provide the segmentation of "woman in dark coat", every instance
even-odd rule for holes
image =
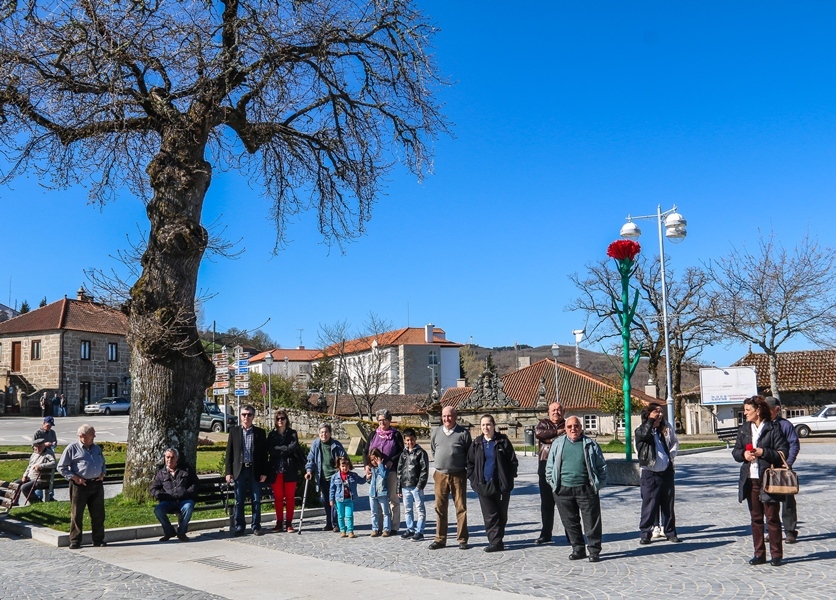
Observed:
[[[284,410],[277,410],[275,417],[275,425],[268,435],[267,439],[269,462],[271,471],[270,479],[275,501],[276,523],[272,531],[277,532],[285,531],[294,532],[292,524],[295,507],[295,492],[300,465],[297,458],[299,449],[297,432],[290,427],[289,417]]]
[[[496,431],[496,425],[492,414],[483,414],[480,420],[481,435],[474,439],[468,452],[467,463],[467,476],[473,489],[478,495],[489,543],[484,552],[495,552],[504,550],[503,540],[508,517],[508,510],[511,492],[517,475],[518,462],[513,446],[507,436]]]
[[[764,514],[766,517],[772,566],[781,566],[783,557],[782,534],[780,515],[780,497],[774,498],[763,492],[762,487],[764,473],[771,466],[781,466],[783,462],[779,452],[787,457],[789,445],[780,427],[772,422],[771,411],[763,396],[754,396],[744,401],[744,413],[746,420],[740,427],[732,454],[735,460],[742,463],[739,482],[739,502],[747,501],[751,517],[752,534],[754,547],[754,556],[748,561],[752,565],[767,563],[764,535]]]

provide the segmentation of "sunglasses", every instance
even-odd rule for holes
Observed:
[[[282,416],[274,418],[277,421],[286,421],[287,419],[287,417],[280,417]]]
[[[252,413],[243,413],[241,414],[242,418],[251,418],[255,415]]]
[[[581,426],[579,425],[567,425],[566,428],[569,429],[581,429]]]

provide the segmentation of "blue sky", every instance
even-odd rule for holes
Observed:
[[[485,345],[573,343],[572,330],[584,325],[584,316],[563,310],[576,293],[566,276],[603,256],[628,214],[650,214],[677,204],[688,222],[688,239],[665,248],[675,270],[725,254],[733,244],[755,243],[759,231],[772,232],[790,248],[807,232],[833,246],[836,179],[836,91],[834,84],[836,3],[518,2],[459,2],[420,0],[418,4],[442,30],[435,41],[437,63],[454,84],[440,93],[456,137],[436,141],[434,173],[421,182],[401,168],[393,173],[364,236],[341,251],[321,244],[312,215],[303,215],[290,227],[288,248],[271,257],[274,240],[267,202],[243,180],[216,172],[207,199],[203,222],[224,221],[227,239],[242,239],[243,256],[236,260],[205,261],[200,273],[199,289],[216,295],[205,304],[205,319],[220,329],[254,327],[270,319],[264,329],[285,347],[298,345],[299,327],[306,346],[315,346],[318,325],[344,319],[358,325],[370,310],[400,326],[436,323],[454,340]],[[146,227],[142,203],[127,196],[101,210],[86,204],[86,190],[45,191],[30,177],[0,191],[4,216],[3,267],[0,271],[0,302],[54,300],[73,293],[85,281],[83,269],[119,267],[109,256],[127,245],[125,236]],[[725,364],[741,356],[743,348],[718,346],[704,353],[705,360]],[[653,223],[645,222],[641,241],[646,255],[659,252]],[[784,349],[807,348],[802,340]]]

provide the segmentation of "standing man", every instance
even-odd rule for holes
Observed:
[[[186,535],[194,507],[197,487],[199,481],[195,473],[188,465],[179,463],[179,453],[174,447],[164,450],[164,466],[156,474],[150,488],[150,494],[159,502],[153,511],[162,526],[164,534],[160,541],[165,542],[176,536],[181,542],[188,542],[189,538]],[[175,532],[167,514],[178,513],[178,528]]]
[[[330,424],[321,422],[318,432],[319,437],[312,444],[307,458],[305,480],[313,479],[315,483],[315,489],[320,493],[323,506],[325,510],[326,522],[324,531],[340,532],[336,512],[336,505],[331,506],[330,497],[330,479],[337,470],[337,459],[347,456],[344,448],[338,440],[332,438],[332,429]]]
[[[602,535],[602,527],[599,490],[606,484],[607,468],[601,449],[596,441],[584,435],[580,419],[571,415],[565,422],[566,435],[558,437],[552,444],[546,467],[546,478],[554,493],[559,516],[573,550],[569,557],[570,560],[579,560],[588,556],[583,541],[586,533],[589,562],[598,562],[600,558]],[[583,530],[581,526],[581,517],[583,521]]]
[[[93,547],[106,546],[104,524],[105,514],[103,480],[106,470],[105,460],[100,446],[94,443],[96,429],[85,423],[76,431],[80,441],[69,444],[61,455],[58,465],[59,472],[69,481],[69,489],[71,508],[70,550],[81,548],[83,514],[86,507],[90,513]]]
[[[60,401],[61,415],[62,417],[66,417],[68,416],[67,407],[67,401],[66,396],[63,392],[60,397]]]
[[[786,458],[787,465],[792,468],[800,449],[800,441],[792,423],[782,417],[781,412],[782,407],[780,399],[770,396],[765,399],[772,412],[773,422],[778,424],[787,440],[789,447],[789,454]],[[786,535],[785,541],[789,544],[797,543],[797,510],[796,495],[790,495],[783,496],[781,518]]]
[[[550,404],[548,408],[548,418],[542,419],[535,427],[534,434],[539,443],[538,458],[538,477],[542,526],[540,534],[535,543],[539,545],[547,543],[552,540],[554,521],[555,502],[552,489],[546,480],[546,465],[552,444],[557,437],[565,434],[565,424],[563,408],[559,401]]]
[[[453,406],[447,406],[442,409],[442,425],[433,430],[431,437],[431,448],[435,465],[434,479],[435,507],[437,518],[436,536],[429,549],[445,548],[448,530],[448,496],[452,495],[456,511],[457,527],[457,539],[460,549],[468,549],[467,509],[466,504],[467,482],[467,457],[472,441],[469,430],[457,424],[457,411]]]
[[[661,512],[660,523],[665,537],[671,542],[676,543],[680,542],[676,532],[676,526],[674,506],[675,490],[674,462],[678,449],[678,439],[672,425],[665,420],[663,406],[657,403],[652,403],[643,409],[641,415],[642,423],[635,431],[636,450],[641,468],[641,478],[640,483],[642,502],[640,521],[640,544],[650,544],[657,517]]]
[[[61,416],[60,402],[60,398],[57,391],[55,391],[53,396],[51,400],[52,408],[52,416]]]
[[[244,511],[247,494],[250,493],[252,498],[252,533],[257,536],[264,535],[261,526],[261,484],[266,481],[269,468],[268,464],[266,434],[264,430],[253,425],[255,410],[252,405],[245,405],[241,410],[241,426],[230,426],[225,459],[225,476],[228,484],[234,481],[235,509],[235,522],[233,533],[236,537],[243,535],[246,528]]]
[[[40,416],[45,417],[49,415],[48,410],[48,406],[47,393],[43,392],[42,396],[40,398],[40,406],[42,415]]]

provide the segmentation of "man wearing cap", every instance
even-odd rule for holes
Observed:
[[[54,417],[49,416],[44,417],[42,427],[35,434],[35,436],[43,438],[45,445],[45,452],[51,455],[55,458],[55,449],[58,443],[57,435],[54,429]],[[39,500],[43,498],[45,492],[41,489],[36,489],[35,494]],[[48,501],[54,501],[54,496],[50,488]]]
[[[59,471],[69,482],[71,508],[70,549],[81,548],[83,515],[86,507],[90,511],[93,546],[105,546],[105,531],[104,526],[105,514],[103,480],[106,470],[105,461],[101,447],[94,443],[96,429],[85,423],[76,431],[80,440],[67,446],[59,459],[58,466]]]
[[[44,479],[48,479],[56,462],[54,455],[45,451],[45,439],[36,433],[32,440],[33,451],[26,470],[21,478],[8,487],[13,489],[17,486],[17,491],[13,498],[0,498],[0,504],[6,508],[18,504],[21,495],[31,503],[40,501],[40,499],[32,493],[32,488],[36,486]]]
[[[789,447],[789,454],[786,458],[787,465],[792,468],[800,449],[800,442],[792,423],[782,417],[781,412],[782,406],[779,398],[770,396],[765,399],[772,412],[773,422],[778,424],[787,440]],[[797,543],[797,507],[795,495],[785,495],[782,504],[782,512],[781,517],[785,530],[787,543],[792,544]]]

